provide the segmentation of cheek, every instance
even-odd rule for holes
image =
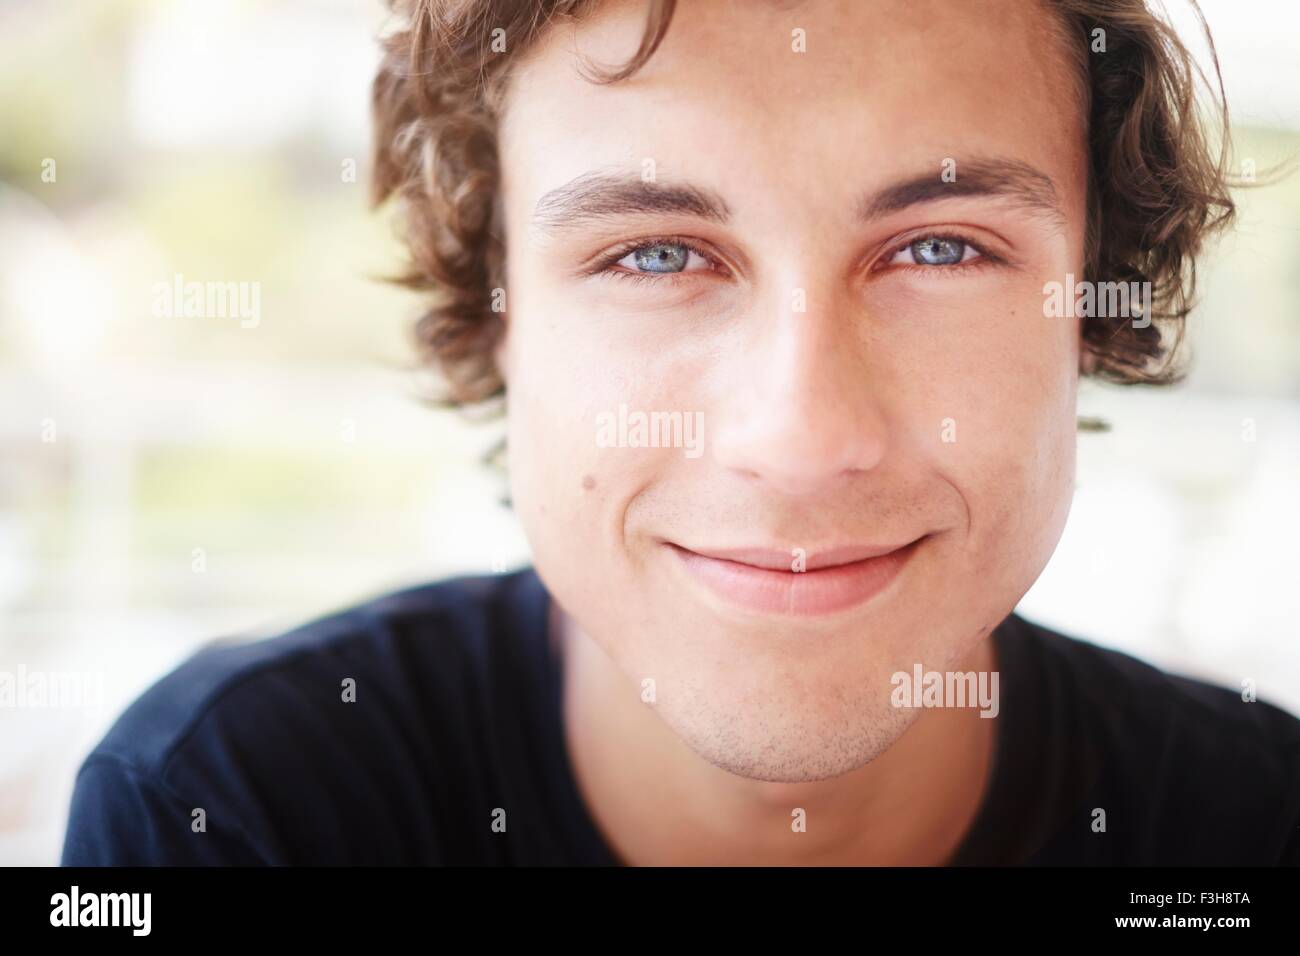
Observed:
[[[646,386],[623,374],[607,353],[587,352],[581,342],[556,349],[554,337],[534,343],[518,337],[515,346],[534,350],[521,352],[508,385],[507,461],[513,507],[528,540],[535,569],[555,599],[593,635],[619,635],[627,631],[627,616],[638,603],[628,597],[644,593],[647,583],[626,543],[625,517],[630,503],[672,466],[673,449],[602,447],[598,436],[602,413],[616,413],[621,402],[633,409],[655,407],[643,392]]]
[[[507,460],[513,505],[536,551],[581,547],[584,527],[594,517],[587,503],[594,489],[588,488],[597,463],[593,433],[586,424],[591,418],[584,393],[572,390],[567,376],[546,374],[554,365],[531,358],[516,369],[523,372],[510,381],[508,392]]]
[[[1046,564],[1063,530],[1073,492],[1077,430],[1076,413],[1076,375],[1069,348],[1044,349],[1042,353],[1024,357],[1022,363],[1003,365],[1009,376],[988,382],[983,396],[967,396],[966,428],[960,432],[951,464],[952,479],[966,501],[970,512],[969,553],[979,557],[985,575],[1002,575],[1007,584],[1027,588]]]
[[[1034,280],[996,297],[987,305],[930,302],[928,312],[913,303],[912,321],[899,334],[914,339],[896,352],[910,356],[905,395],[895,413],[907,419],[916,450],[960,495],[969,515],[969,526],[954,560],[971,562],[981,580],[1011,589],[1027,588],[1048,560],[1064,527],[1074,484],[1078,350],[1078,322],[1042,317],[1041,283]]]
[[[614,353],[593,348],[591,342],[576,338],[566,339],[558,319],[515,328],[514,355],[508,389],[507,457],[514,508],[529,538],[539,568],[559,562],[593,567],[593,562],[617,558],[622,534],[622,518],[628,502],[654,478],[661,456],[658,449],[606,447],[621,405],[630,411],[657,408],[652,388],[622,366]]]

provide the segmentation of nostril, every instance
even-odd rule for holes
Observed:
[[[713,444],[715,457],[719,464],[748,482],[762,482],[783,493],[798,495],[826,491],[847,480],[876,468],[883,459],[886,449],[883,428],[861,427],[855,421],[837,421],[834,416],[822,416],[820,420],[799,421],[789,417],[726,422],[721,420],[715,429]]]

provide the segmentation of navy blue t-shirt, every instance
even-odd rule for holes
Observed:
[[[576,787],[562,732],[561,666],[547,632],[549,596],[532,568],[508,574],[454,579],[392,594],[266,640],[208,646],[161,680],[130,706],[85,761],[76,782],[62,859],[64,865],[235,864],[618,864]],[[1300,864],[1300,720],[1265,702],[1246,702],[1236,691],[1166,674],[1131,657],[1038,627],[1013,614],[994,629],[1001,689],[993,769],[976,818],[953,864]],[[1105,830],[1094,828],[1097,808],[1105,811]]]

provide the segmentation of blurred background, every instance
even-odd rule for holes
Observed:
[[[430,383],[413,366],[406,333],[419,300],[377,280],[397,270],[401,252],[384,217],[367,210],[368,89],[387,12],[376,0],[0,0],[0,677],[50,689],[0,703],[0,864],[55,864],[78,761],[131,699],[201,644],[218,636],[267,634],[389,589],[455,573],[509,569],[529,560],[520,530],[499,500],[505,486],[479,462],[500,430],[423,404]],[[1235,688],[1254,680],[1259,696],[1300,713],[1300,506],[1300,174],[1278,185],[1240,192],[1240,227],[1203,264],[1203,305],[1191,323],[1193,374],[1183,387],[1158,392],[1084,385],[1079,412],[1110,421],[1110,432],[1081,434],[1077,497],[1060,549],[1019,610],[1039,622]],[[1235,124],[1234,169],[1248,174],[1300,153],[1300,5],[1288,0],[1205,0]],[[188,317],[170,289],[214,281],[242,293],[222,313]],[[1187,3],[1169,0],[1170,18],[1192,36]]]

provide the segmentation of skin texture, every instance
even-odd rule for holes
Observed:
[[[1086,145],[1067,59],[1047,11],[1023,2],[810,2],[794,6],[697,0],[681,6],[661,48],[632,79],[599,87],[581,76],[582,58],[615,65],[635,50],[645,21],[640,3],[608,2],[582,22],[553,27],[512,78],[500,131],[507,255],[507,332],[497,356],[507,382],[511,490],[540,574],[563,611],[554,624],[565,655],[567,736],[580,786],[610,842],[627,862],[944,862],[971,822],[986,784],[995,723],[971,710],[897,709],[890,702],[894,672],[995,669],[988,635],[1035,581],[1059,540],[1073,491],[1079,320],[1043,317],[1043,284],[1082,272]],[[868,603],[813,617],[745,612],[700,587],[664,542],[697,549],[759,546],[812,553],[847,544],[901,544],[927,535],[897,578]],[[594,173],[643,177],[649,159],[657,184],[688,184],[726,204],[726,223],[679,210],[542,218],[567,183]],[[1010,194],[961,195],[961,189],[863,221],[854,215],[882,188],[920,176],[936,182],[952,158],[957,181],[991,161],[1010,160],[1050,178],[1055,215]],[[703,412],[705,454],[691,459],[679,448],[599,448],[597,418],[624,403],[632,410]],[[629,242],[679,236],[706,253],[674,276],[629,277],[628,263],[590,274]],[[951,266],[916,265],[904,248],[915,238],[955,234],[993,257]],[[807,53],[791,52],[792,29],[806,30]],[[791,830],[796,807],[806,812],[807,833]]]

